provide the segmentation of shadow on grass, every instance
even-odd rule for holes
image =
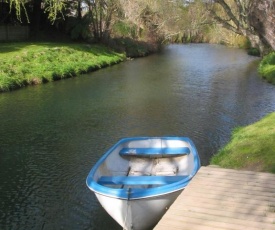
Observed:
[[[150,45],[145,42],[138,42],[127,38],[112,40],[108,43],[109,46],[99,43],[84,43],[62,42],[24,42],[0,43],[0,59],[7,59],[6,64],[10,65],[24,77],[18,81],[17,76],[11,76],[9,83],[5,82],[4,87],[0,88],[0,92],[8,91],[20,88],[29,85],[44,83],[51,81],[55,81],[63,79],[77,76],[81,74],[90,72],[122,62],[128,57],[136,57],[147,56],[148,54],[156,51]],[[41,71],[37,71],[36,75],[36,70],[43,66],[42,70],[48,63],[49,68],[56,67],[60,69],[57,71],[53,70],[50,76],[45,77]],[[32,63],[35,68],[31,70],[31,76],[28,77],[28,80],[24,79],[25,74],[21,71],[28,63]],[[67,66],[66,72],[62,65],[68,56],[71,56],[69,63],[73,60],[71,67]],[[14,59],[18,59],[19,63],[15,64]],[[85,62],[90,60],[88,66]],[[8,67],[6,72],[10,72]],[[25,69],[28,74],[30,71]],[[45,62],[47,60],[51,63]],[[74,65],[76,61],[78,64]]]
[[[6,53],[19,51],[23,49],[25,46],[26,48],[26,44],[28,43],[6,43],[2,42],[1,44],[0,42],[0,53]]]
[[[124,53],[128,57],[143,57],[156,52],[160,49],[157,44],[150,43],[142,41],[137,41],[133,39],[129,38],[114,38],[109,40],[105,43],[90,43],[70,42],[66,41],[64,42],[40,41],[18,42],[14,42],[10,43],[6,42],[0,43],[0,53],[4,53],[19,52],[25,49],[34,51],[40,48],[53,48],[64,47],[78,51],[90,53],[96,56],[111,56],[116,55],[119,53]]]
[[[96,56],[102,56],[100,55],[109,56],[118,55],[115,51],[108,47],[101,44],[76,43],[48,42],[16,42],[8,43],[2,42],[4,43],[0,43],[0,53],[6,53],[19,52],[25,49],[28,50],[32,50],[34,51],[39,49],[40,48],[48,48],[50,49],[55,48],[64,47],[78,51],[91,53],[92,54]]]

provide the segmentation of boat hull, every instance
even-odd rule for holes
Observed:
[[[126,230],[144,230],[153,228],[182,191],[188,184],[200,167],[200,160],[196,149],[193,143],[189,138],[183,137],[134,137],[122,139],[108,150],[98,161],[89,173],[86,182],[89,189],[95,193],[100,203],[109,214],[114,219]]]
[[[179,190],[171,193],[158,196],[140,199],[131,200],[119,199],[113,197],[109,197],[101,194],[95,193],[97,198],[102,206],[114,220],[120,224],[125,230],[141,230],[152,229],[158,222],[182,191],[183,190]]]

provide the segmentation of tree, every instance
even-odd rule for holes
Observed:
[[[92,0],[88,1],[85,2],[88,6],[88,14],[90,18],[91,25],[91,29],[93,34],[94,39],[98,41],[102,41],[107,40],[110,35],[110,26],[111,28],[113,18],[120,8],[120,5],[118,0]]]
[[[206,4],[214,19],[220,24],[227,29],[232,31],[238,34],[246,36],[251,42],[251,46],[257,48],[262,52],[264,51],[265,47],[265,41],[260,35],[258,31],[252,26],[251,21],[251,14],[253,5],[256,4],[257,0],[213,0],[207,3]]]
[[[176,40],[176,37],[181,37],[182,31],[184,30],[182,21],[183,13],[182,7],[186,4],[180,0],[124,0],[120,0],[122,8],[124,12],[125,17],[124,21],[127,21],[136,26],[137,33],[141,39],[141,37],[151,40],[153,42],[162,42],[166,40]]]

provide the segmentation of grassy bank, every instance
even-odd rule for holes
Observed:
[[[8,91],[13,89],[22,87],[27,85],[38,84],[70,77],[76,76],[82,73],[88,72],[123,61],[126,55],[117,53],[101,45],[96,45],[65,43],[3,43],[0,46],[0,60],[1,64],[0,73],[0,91]]]
[[[268,115],[259,121],[255,123],[245,127],[236,128],[233,132],[230,142],[214,156],[211,160],[211,164],[215,164],[225,168],[244,169],[249,170],[270,172],[275,173],[275,112]]]
[[[259,66],[258,70],[261,76],[269,82],[273,84],[275,84],[275,52],[273,52],[263,58]]]

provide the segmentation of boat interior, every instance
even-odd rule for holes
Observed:
[[[188,146],[172,147],[158,147],[154,148],[138,147],[127,147],[129,146],[115,149],[113,153],[110,155],[100,167],[97,177],[97,182],[98,184],[112,188],[143,188],[151,188],[165,185],[177,182],[186,178],[191,174],[192,166],[190,170],[190,162],[192,165],[192,157],[190,157],[190,149]],[[121,157],[117,157],[118,154]]]

